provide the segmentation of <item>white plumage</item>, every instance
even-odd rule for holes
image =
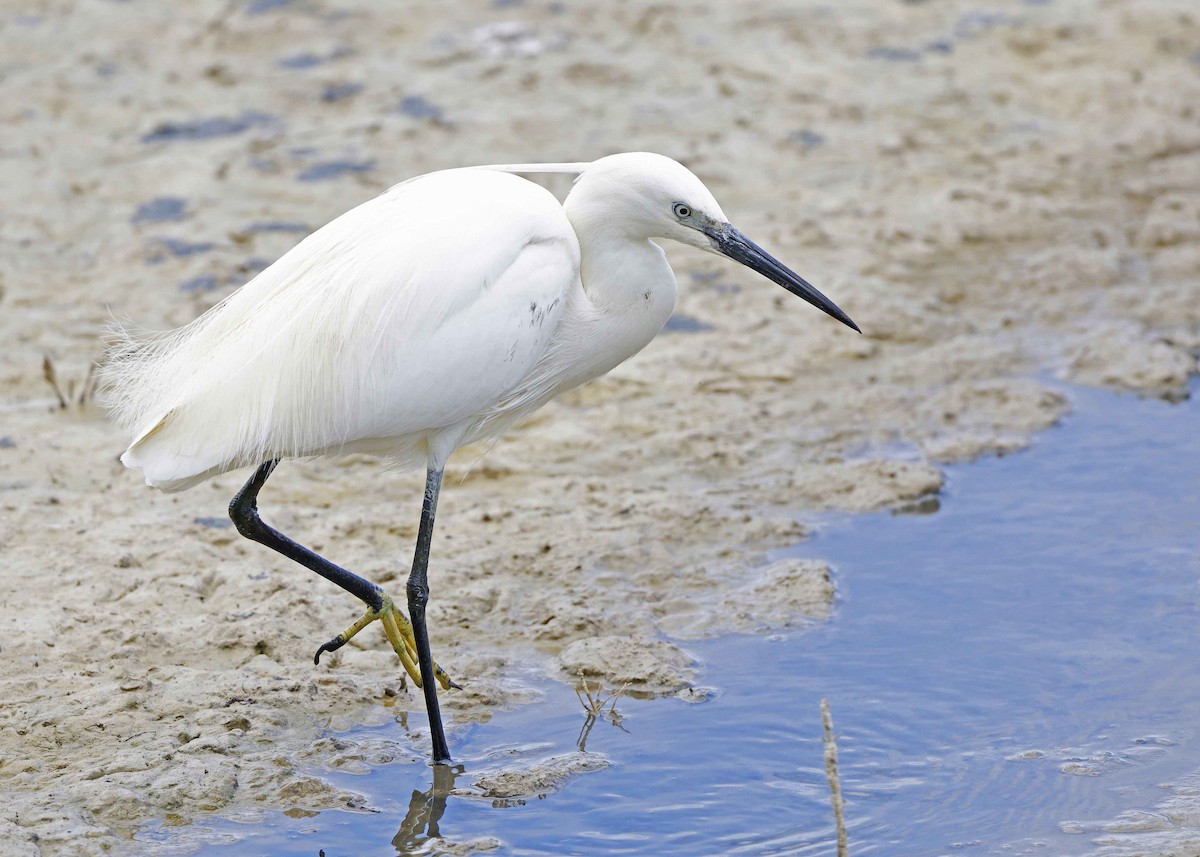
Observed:
[[[686,167],[659,155],[632,152],[581,164],[514,165],[450,170],[408,180],[327,224],[193,323],[173,332],[144,338],[121,333],[104,371],[113,416],[133,437],[121,461],[142,470],[147,483],[167,491],[183,490],[219,473],[253,464],[259,467],[229,506],[240,533],[286,555],[362,599],[369,608],[360,620],[317,651],[333,651],[377,619],[411,676],[425,690],[435,762],[449,761],[433,682],[454,685],[431,657],[425,620],[429,550],[443,469],[450,454],[462,444],[494,436],[561,391],[604,373],[645,346],[662,328],[675,306],[676,280],[656,239],[667,238],[736,259],[854,328],[853,322],[827,298],[732,227],[706,187]],[[263,523],[256,498],[280,458],[373,453],[404,467],[427,465],[426,492],[412,573],[406,586],[412,625],[379,587],[315,554]],[[579,176],[564,204],[515,172],[565,172]]]
[[[149,485],[180,491],[213,474],[272,458],[361,451],[380,453],[408,466],[425,463],[422,442],[429,433],[466,425],[528,374],[544,351],[562,315],[564,298],[578,277],[579,245],[556,200],[545,190],[515,176],[489,171],[453,170],[407,182],[345,214],[308,237],[254,279],[187,327],[143,342],[127,339],[107,366],[114,416],[135,436],[122,461],[142,469]]]
[[[113,416],[134,438],[121,460],[142,470],[148,484],[169,491],[183,490],[213,475],[273,458],[370,451],[407,468],[445,457],[460,444],[495,435],[562,389],[603,373],[645,345],[664,324],[674,306],[675,282],[661,250],[646,238],[628,243],[626,234],[685,194],[719,217],[720,209],[696,177],[664,157],[633,153],[586,164],[510,166],[448,170],[412,179],[353,209],[312,234],[250,282],[192,323],[174,332],[145,339],[124,335],[105,369]],[[518,169],[582,173],[564,207],[544,189],[513,174]],[[650,187],[626,179],[648,167],[677,186]],[[591,265],[581,281],[580,226]],[[646,192],[663,197],[659,211],[645,209]]]
[[[677,200],[723,224],[721,209],[701,182],[681,165],[661,156],[635,152],[585,164],[516,165],[448,170],[409,180],[331,221],[196,321],[174,332],[142,339],[124,333],[105,369],[114,419],[134,436],[122,462],[142,470],[148,484],[169,491],[183,490],[215,474],[271,459],[360,452],[379,454],[403,467],[442,462],[457,445],[495,435],[560,391],[603,373],[643,347],[661,329],[675,305],[675,278],[652,237],[668,237],[713,250],[705,234],[679,224],[670,208]],[[511,173],[536,171],[580,174],[564,206],[542,188]]]

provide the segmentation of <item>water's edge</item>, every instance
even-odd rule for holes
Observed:
[[[1166,783],[1179,782],[1200,767],[1200,685],[1190,653],[1200,595],[1200,478],[1196,401],[1177,404],[1070,387],[1074,413],[1020,454],[951,466],[936,515],[822,516],[816,539],[778,554],[827,559],[836,569],[839,603],[830,623],[759,637],[733,637],[686,645],[707,666],[700,682],[718,689],[709,702],[620,699],[620,727],[602,718],[592,725],[585,748],[608,761],[607,769],[567,777],[562,790],[510,800],[438,794],[424,765],[381,765],[358,774],[322,769],[320,775],[367,797],[371,811],[327,812],[301,819],[266,812],[179,828],[147,827],[137,839],[171,852],[296,854],[427,853],[459,843],[466,853],[493,847],[506,854],[831,854],[833,829],[823,766],[818,700],[830,700],[838,733],[852,854],[937,854],[968,847],[973,854],[1086,853],[1124,811],[1154,809]],[[463,773],[452,784],[461,790],[483,770],[519,767],[574,753],[586,719],[570,687],[548,680],[538,683],[543,699],[467,729],[455,743]],[[392,724],[341,733],[343,741],[406,740]]]

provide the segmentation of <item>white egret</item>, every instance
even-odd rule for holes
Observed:
[[[656,239],[671,239],[741,262],[853,328],[858,326],[826,297],[735,229],[703,183],[683,165],[661,155],[626,152],[587,163],[514,165],[453,169],[413,178],[331,221],[188,326],[150,338],[121,334],[106,367],[111,413],[133,438],[121,461],[142,470],[147,484],[172,493],[244,465],[258,468],[229,505],[238,531],[313,570],[367,603],[360,620],[316,651],[334,651],[374,620],[380,620],[388,639],[427,701],[434,763],[449,762],[434,681],[456,687],[431,658],[425,617],[429,552],[443,469],[456,447],[497,435],[562,391],[603,374],[644,347],[661,330],[676,304],[676,279]],[[256,498],[280,459],[369,452],[404,468],[425,465],[428,477],[407,596],[411,624],[381,587],[330,562],[263,523]],[[578,176],[564,203],[516,173],[566,173]]]

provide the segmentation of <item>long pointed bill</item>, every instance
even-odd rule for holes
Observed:
[[[703,230],[712,240],[716,249],[723,254],[759,273],[860,333],[860,329],[851,318],[818,290],[769,254],[731,225],[726,224],[720,227],[707,228]]]

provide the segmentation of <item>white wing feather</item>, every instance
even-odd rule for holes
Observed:
[[[193,323],[178,330],[146,339],[123,335],[105,370],[115,420],[135,436],[122,461],[143,469],[148,483],[178,491],[219,472],[276,457],[297,457],[368,449],[413,466],[425,454],[421,444],[430,433],[467,423],[519,384],[541,356],[560,317],[564,296],[578,278],[579,248],[573,231],[555,198],[534,184],[494,170],[464,169],[431,174],[402,184],[330,222]]]

